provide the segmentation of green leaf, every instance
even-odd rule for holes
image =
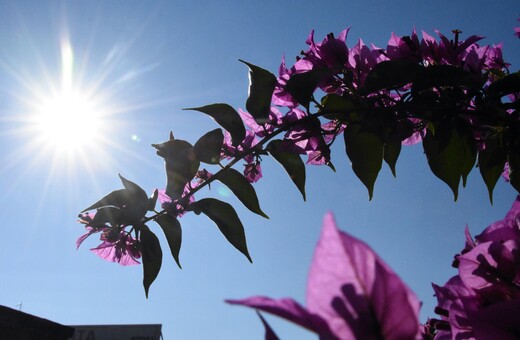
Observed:
[[[220,158],[220,153],[223,143],[224,137],[221,129],[216,129],[207,133],[203,136],[196,142],[194,146],[194,150],[199,160],[206,163],[211,164],[219,164]]]
[[[337,119],[343,122],[359,121],[362,115],[360,113],[353,110],[357,106],[353,99],[353,98],[342,96],[335,94],[328,94],[321,99],[322,108],[320,111],[324,113],[324,117],[331,120],[333,119]]]
[[[148,200],[147,210],[150,211],[154,211],[158,197],[158,189],[155,189],[152,195]]]
[[[314,92],[318,85],[318,84],[323,77],[329,73],[327,71],[315,69],[304,73],[295,74],[290,77],[286,84],[285,88],[297,102],[309,110],[309,105]]]
[[[435,134],[428,131],[423,141],[423,146],[430,168],[435,175],[447,184],[452,190],[454,194],[454,200],[456,201],[458,197],[458,187],[461,177],[465,180],[466,177],[475,164],[476,156],[474,141],[470,127],[454,120],[445,120],[437,124],[435,128]]]
[[[516,72],[509,75],[490,84],[487,91],[490,96],[498,97],[499,98],[512,93],[516,93],[520,92],[520,72]]]
[[[213,198],[204,198],[189,205],[188,209],[198,213],[202,212],[214,222],[225,237],[235,248],[245,255],[248,260],[252,262],[251,258],[248,252],[244,229],[242,224],[234,208],[229,204]]]
[[[466,87],[472,89],[479,89],[483,79],[478,75],[462,70],[461,68],[449,65],[432,65],[421,69],[412,85],[412,93],[416,94],[421,91],[426,89],[435,88],[446,86],[460,87]]]
[[[460,159],[462,170],[461,174],[463,187],[467,186],[466,185],[467,177],[474,167],[476,162],[477,154],[477,148],[474,135],[473,130],[469,124],[465,120],[461,118],[455,118],[453,122],[455,128],[459,139],[461,144],[462,154],[462,158]]]
[[[112,206],[119,207],[131,205],[132,206],[138,206],[146,204],[148,198],[146,192],[140,187],[136,184],[124,178],[123,176],[119,175],[125,189],[113,191],[92,205],[82,211],[83,212],[107,206]]]
[[[81,212],[108,207],[118,208],[119,212],[112,211],[110,223],[130,225],[138,224],[145,215],[148,208],[148,198],[146,192],[136,184],[119,175],[126,189],[122,189],[113,191],[92,205]]]
[[[306,199],[305,189],[306,173],[305,166],[299,155],[292,153],[284,151],[282,145],[283,142],[280,140],[273,140],[267,145],[266,149],[273,157],[276,161],[280,163],[303,196],[304,202]]]
[[[141,196],[141,198],[147,196],[145,191],[139,186],[133,182],[128,180],[121,175],[119,173],[119,176],[122,182],[124,187],[129,191],[134,193],[137,195]]]
[[[505,163],[507,160],[507,152],[504,146],[498,138],[488,138],[485,142],[485,148],[478,153],[478,164],[479,170],[488,190],[490,202],[493,203],[493,190],[504,169]]]
[[[275,76],[270,72],[264,69],[244,61],[240,60],[243,63],[249,67],[249,78],[250,82],[249,87],[249,94],[246,103],[246,109],[252,116],[257,124],[265,124],[269,119],[272,95],[274,91],[277,81]]]
[[[344,132],[344,136],[346,152],[352,164],[353,171],[366,187],[369,193],[369,200],[371,200],[373,195],[374,184],[382,165],[384,153],[384,143],[378,135],[356,123],[350,123],[346,128]]]
[[[239,172],[232,168],[230,168],[225,171],[220,172],[216,178],[228,187],[235,195],[248,209],[257,214],[266,218],[268,217],[261,209],[259,205],[259,201],[256,193],[254,188],[246,178]]]
[[[401,145],[403,144],[399,141],[395,141],[397,142],[391,142],[385,143],[384,148],[384,154],[383,158],[386,163],[388,164],[391,170],[394,177],[396,177],[396,173],[395,166],[399,156],[401,149]]]
[[[95,203],[81,211],[82,213],[91,210],[109,206],[118,207],[123,206],[128,199],[128,191],[125,189],[116,190],[111,192]]]
[[[162,229],[164,233],[166,238],[172,255],[179,268],[183,269],[182,268],[179,260],[179,256],[182,240],[182,231],[181,226],[178,220],[174,217],[168,214],[159,215],[155,220],[159,225]]]
[[[182,196],[185,185],[193,179],[197,172],[200,165],[200,162],[195,153],[193,146],[184,140],[172,139],[160,144],[151,145],[158,149],[157,154],[165,159],[165,165],[167,176],[166,194],[171,198],[175,200],[181,198]]]
[[[114,207],[109,206],[98,208],[91,223],[89,225],[93,227],[99,227],[103,226],[107,223],[114,226],[119,224],[121,209]]]
[[[245,128],[242,121],[241,117],[235,109],[229,105],[224,103],[217,103],[201,107],[193,108],[187,108],[183,110],[194,110],[205,113],[210,116],[221,126],[230,133],[232,141],[232,145],[237,146],[244,140],[245,136]]]
[[[384,89],[396,89],[413,82],[419,72],[423,67],[414,62],[405,60],[394,60],[392,61],[383,61],[377,64],[371,69],[366,78],[364,85],[360,88],[359,93],[363,95],[369,94]]]
[[[140,239],[142,255],[143,269],[143,284],[145,291],[146,299],[148,296],[149,288],[153,282],[156,278],[160,270],[162,262],[162,252],[159,241],[157,237],[147,226],[143,225],[140,229]]]

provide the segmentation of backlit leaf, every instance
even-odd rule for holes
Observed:
[[[146,297],[148,297],[149,288],[153,282],[156,278],[160,270],[162,262],[162,252],[159,241],[156,235],[146,226],[142,226],[140,230],[140,239],[142,255],[143,269],[143,284],[145,291]]]
[[[235,109],[229,105],[224,103],[217,103],[201,107],[193,108],[187,108],[183,110],[194,110],[205,113],[210,116],[221,126],[230,133],[232,140],[232,145],[237,146],[244,140],[245,136],[245,128],[242,121],[241,117]]]
[[[346,152],[352,164],[353,171],[367,188],[369,193],[369,199],[372,199],[374,186],[375,181],[382,166],[384,151],[384,143],[378,135],[371,131],[362,127],[360,124],[352,123],[347,126],[344,132],[344,136]]]
[[[471,131],[468,126],[453,120],[444,120],[437,124],[435,128],[435,135],[430,131],[427,132],[423,142],[423,146],[430,168],[435,175],[446,183],[452,190],[454,194],[454,199],[457,200],[458,194],[458,186],[461,178],[465,179],[469,172],[474,166],[476,158],[476,154],[473,136]]]
[[[478,153],[478,164],[479,170],[488,190],[491,204],[493,201],[493,190],[504,169],[504,166],[507,159],[507,153],[501,142],[496,138],[488,138],[485,142],[485,148]]]
[[[266,218],[268,217],[261,209],[259,205],[259,201],[256,193],[254,188],[251,184],[241,173],[234,169],[231,168],[219,173],[217,179],[227,186],[234,194],[248,209],[257,214]]]
[[[220,160],[220,153],[223,143],[224,137],[221,129],[216,129],[209,132],[204,135],[196,142],[194,146],[194,150],[199,160],[206,163],[211,164],[218,164]]]
[[[306,174],[305,165],[301,159],[299,155],[289,152],[283,150],[282,145],[283,142],[280,140],[273,140],[267,145],[266,149],[273,157],[276,161],[280,163],[303,196],[304,202],[306,199],[305,188]]]
[[[367,76],[364,84],[359,91],[363,95],[369,94],[384,89],[396,89],[412,82],[416,77],[422,66],[421,66],[414,62],[406,60],[393,60],[391,61],[383,61],[375,65],[370,71]]]
[[[195,153],[193,146],[184,140],[173,139],[161,144],[156,144],[152,145],[158,150],[157,154],[164,158],[167,178],[166,194],[173,199],[178,199],[182,196],[185,185],[194,178],[200,165],[200,162]]]
[[[401,142],[397,141],[398,142],[391,142],[385,143],[384,148],[384,160],[389,166],[391,170],[394,177],[396,177],[396,173],[395,166],[399,156],[401,149]]]
[[[520,72],[516,72],[509,75],[490,84],[488,90],[488,94],[499,98],[505,95],[512,93],[516,93],[520,92]]]
[[[155,220],[159,225],[162,229],[164,233],[166,238],[172,255],[178,266],[182,269],[179,259],[179,255],[182,241],[182,229],[180,224],[178,220],[174,217],[168,214],[159,215]]]
[[[312,96],[320,81],[327,73],[326,71],[316,69],[303,73],[295,74],[290,77],[285,87],[286,91],[290,93],[293,98],[301,105],[308,109]]]
[[[481,85],[481,79],[478,75],[462,70],[461,68],[449,65],[432,65],[421,69],[412,85],[412,93],[416,94],[421,91],[426,89],[435,88],[446,86],[460,87],[464,87],[472,89],[478,89]]]
[[[213,198],[204,198],[189,205],[188,209],[198,213],[202,212],[214,222],[225,237],[235,248],[245,255],[248,260],[252,262],[251,258],[248,252],[244,229],[242,224],[234,208],[229,204]]]
[[[246,102],[246,109],[252,116],[257,124],[263,124],[268,121],[271,107],[271,99],[277,82],[275,76],[270,72],[264,69],[244,61],[240,60],[243,63],[249,67],[249,79],[250,81],[248,98]]]
[[[119,212],[111,211],[111,223],[130,225],[137,224],[145,215],[148,208],[148,197],[145,191],[137,185],[120,175],[120,179],[122,180],[125,189],[113,191],[81,212],[108,207],[118,208]]]
[[[322,108],[321,111],[325,113],[324,117],[328,119],[337,119],[343,122],[359,121],[361,117],[360,113],[353,110],[356,108],[356,104],[351,98],[334,94],[328,94],[321,99]]]

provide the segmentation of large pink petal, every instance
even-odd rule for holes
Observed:
[[[340,338],[358,338],[369,339],[382,337],[386,339],[414,339],[420,332],[418,316],[420,304],[417,298],[392,270],[388,267],[370,247],[363,242],[337,229],[333,216],[329,213],[325,216],[321,237],[315,252],[309,276],[307,291],[307,304],[309,312],[319,315],[326,320],[334,334]]]
[[[324,338],[331,338],[332,336],[326,322],[319,316],[311,313],[297,302],[290,298],[276,299],[272,299],[268,297],[258,296],[257,296],[239,300],[226,300],[227,303],[241,305],[251,307],[280,317],[299,325],[309,330],[317,333]]]

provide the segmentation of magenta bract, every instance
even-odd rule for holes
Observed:
[[[414,294],[368,245],[348,234],[337,229],[333,216],[329,212],[324,219],[322,233],[314,254],[307,285],[307,307],[303,307],[292,299],[273,299],[266,297],[253,297],[242,300],[229,300],[226,302],[252,307],[279,316],[317,333],[323,339],[414,339],[419,336],[420,327],[418,317],[420,303]]]

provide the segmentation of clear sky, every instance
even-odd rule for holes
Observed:
[[[368,201],[367,191],[354,175],[340,142],[332,151],[336,173],[325,167],[307,167],[307,202],[303,202],[299,193],[280,167],[267,157],[262,164],[264,176],[255,186],[268,221],[249,212],[217,183],[196,197],[216,196],[233,204],[244,223],[253,264],[228,244],[211,221],[202,216],[183,216],[182,270],[178,269],[165,247],[163,267],[146,300],[142,286],[142,266],[124,267],[101,260],[87,249],[98,245],[96,238],[88,239],[77,252],[74,241],[85,231],[76,221],[77,213],[110,191],[121,188],[118,173],[142,186],[148,192],[165,187],[163,164],[150,145],[165,141],[171,129],[176,137],[193,143],[204,133],[218,126],[207,116],[183,109],[224,101],[237,108],[244,107],[247,94],[247,68],[237,60],[242,59],[276,73],[283,53],[289,64],[302,49],[312,28],[318,42],[327,34],[352,26],[347,42],[350,47],[361,37],[365,43],[385,47],[391,32],[408,36],[413,28],[433,34],[436,28],[448,36],[452,29],[461,29],[463,37],[474,34],[485,36],[484,44],[504,43],[504,57],[516,71],[520,63],[520,41],[512,35],[520,9],[518,0],[475,1],[222,1],[0,1],[0,224],[0,304],[14,308],[21,302],[23,311],[64,324],[162,323],[165,339],[263,339],[263,328],[254,311],[224,304],[223,300],[261,294],[276,297],[292,296],[304,304],[307,273],[325,212],[333,210],[340,228],[368,242],[390,265],[423,301],[421,321],[432,315],[435,304],[430,282],[442,284],[456,272],[450,267],[452,256],[464,246],[463,228],[467,224],[474,235],[494,221],[504,217],[517,193],[500,179],[491,205],[477,168],[469,175],[467,188],[461,190],[456,203],[449,188],[431,174],[420,145],[404,149],[397,165],[397,180],[385,165],[376,183],[373,201]],[[65,89],[76,96],[67,107],[99,114],[97,121],[91,115],[59,141],[46,135],[60,120],[47,125],[38,121],[37,115],[56,107],[55,97]],[[267,318],[283,339],[315,339],[312,334],[275,317]],[[165,241],[156,224],[151,227]]]

